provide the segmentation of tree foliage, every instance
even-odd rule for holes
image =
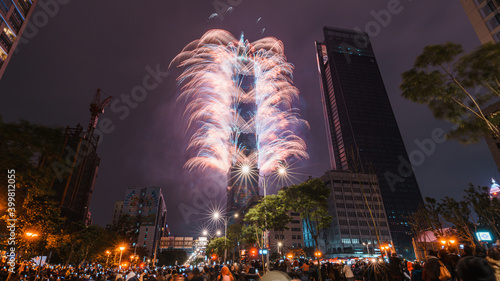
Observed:
[[[229,244],[226,242],[224,237],[219,237],[217,238],[211,239],[206,248],[206,254],[209,259],[213,254],[214,254],[218,256],[219,257],[223,257],[226,249],[229,249]]]
[[[414,214],[408,220],[412,229],[417,242],[422,243],[421,247],[425,247],[425,238],[423,234],[427,231],[432,231],[435,237],[439,240],[442,238],[456,238],[474,248],[479,242],[475,234],[479,228],[484,229],[488,229],[500,236],[500,201],[496,198],[491,198],[489,194],[489,188],[471,185],[465,191],[465,195],[461,201],[447,196],[439,201],[433,198],[426,197],[424,205]]]
[[[422,54],[418,56],[412,69],[402,73],[403,80],[400,86],[403,97],[421,104],[427,104],[436,118],[447,120],[457,125],[446,137],[457,139],[462,143],[475,143],[485,134],[492,134],[500,139],[500,131],[498,127],[500,118],[497,114],[487,115],[482,110],[483,106],[500,97],[500,44],[486,44],[467,54],[463,54],[463,49],[461,45],[448,42],[441,45],[432,45],[425,47]]]
[[[47,244],[47,236],[59,229],[63,221],[60,217],[59,203],[54,198],[54,193],[51,186],[55,174],[50,165],[53,161],[57,161],[63,146],[64,136],[62,129],[33,124],[27,121],[22,120],[17,123],[4,123],[0,117],[0,168],[4,171],[15,170],[15,199],[14,203],[16,224],[16,247],[21,250],[31,249],[23,252],[30,254],[40,254]],[[8,218],[12,218],[7,210],[7,201],[8,181],[4,177],[8,174],[3,172],[0,183],[0,210],[4,215],[1,220],[1,226],[4,230]],[[25,236],[28,231],[39,234],[36,238]],[[7,243],[0,243],[6,246]]]
[[[333,218],[328,213],[328,198],[331,190],[326,186],[324,182],[319,179],[309,179],[309,180],[300,184],[291,186],[281,191],[280,192],[285,200],[288,210],[292,210],[299,213],[301,217],[304,221],[304,225],[306,229],[311,235],[315,242],[316,247],[318,247],[318,238],[322,230],[328,228]]]

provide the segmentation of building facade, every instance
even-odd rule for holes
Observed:
[[[460,0],[461,3],[477,35],[482,45],[489,42],[500,42],[500,0]]]
[[[392,245],[392,239],[386,213],[376,175],[336,171],[330,171],[320,178],[331,191],[329,199],[329,213],[333,218],[330,228],[324,233],[325,243],[322,249],[327,257],[371,256],[380,254],[380,247],[384,245]]]
[[[276,252],[281,254],[283,256],[287,254],[291,250],[297,248],[301,248],[305,247],[303,236],[303,232],[302,221],[299,213],[293,212],[289,213],[291,220],[287,225],[285,229],[274,229],[270,230],[269,237],[269,246],[272,252]]]
[[[410,231],[406,218],[418,209],[423,200],[406,151],[383,81],[369,38],[366,33],[334,28],[324,27],[325,42],[316,42],[317,58],[327,132],[331,166],[333,171],[350,171],[356,173],[376,174],[393,239],[400,254],[413,255]]]
[[[118,222],[122,214],[123,210],[123,205],[124,201],[116,201],[115,203],[113,215],[112,221],[112,225],[116,225]]]
[[[141,247],[146,248],[149,256],[154,258],[158,248],[159,244],[161,238],[169,235],[169,231],[167,223],[167,210],[163,196],[161,187],[130,187],[126,189],[124,200],[115,202],[115,214],[113,218],[114,222],[119,220],[121,216],[128,215],[136,225],[136,241],[130,241],[130,248]]]
[[[250,199],[259,195],[259,172],[256,161],[257,145],[257,137],[255,133],[255,123],[253,119],[256,113],[257,106],[255,100],[247,97],[243,95],[236,106],[239,113],[244,122],[248,124],[241,129],[233,132],[233,138],[237,143],[236,147],[241,148],[248,162],[246,163],[237,163],[231,167],[228,173],[227,204],[227,211],[231,214],[236,212],[245,206]],[[243,92],[248,93],[253,90],[255,78],[254,76],[241,73],[235,79]]]
[[[8,64],[12,57],[30,18],[37,4],[38,0],[0,0],[0,28],[1,32],[0,37],[0,80],[3,75]]]

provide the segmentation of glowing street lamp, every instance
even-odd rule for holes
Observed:
[[[202,236],[207,236],[208,235],[208,231],[207,230],[203,230],[202,234],[204,235]]]
[[[367,254],[370,255],[369,246],[371,243],[371,241],[369,241],[366,243],[364,242],[361,244],[366,245],[367,250]]]
[[[31,232],[27,232],[26,235],[27,237],[32,238],[38,237],[38,234],[36,233]]]
[[[107,257],[106,264],[106,268],[108,265],[109,257],[111,253],[109,250],[106,250]]]
[[[213,215],[213,217],[216,221],[217,220],[220,218],[220,213],[219,212],[215,212]]]
[[[322,254],[318,249],[317,252],[316,250],[314,254],[317,260],[318,259],[322,256]]]
[[[224,237],[224,244],[226,247],[227,236],[227,226],[229,218],[227,217],[222,217],[220,213],[217,210],[213,215],[214,220],[218,221],[216,220],[222,219],[224,223],[225,228]],[[224,263],[226,263],[227,251],[227,250],[225,246]],[[219,229],[217,232],[217,236],[219,236],[221,235],[221,231]],[[238,213],[235,213],[233,217],[238,218]]]
[[[126,248],[124,246],[120,246],[119,248],[120,252],[119,265],[121,269],[121,262],[123,250]]]

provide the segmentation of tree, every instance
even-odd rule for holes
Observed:
[[[259,238],[263,238],[262,232],[263,233],[270,229],[284,229],[291,219],[285,204],[285,199],[283,193],[280,193],[276,195],[269,195],[265,197],[248,211],[245,216],[244,221],[254,226],[256,240],[260,248],[264,247],[263,242],[261,242]]]
[[[441,237],[445,237],[444,229],[445,227],[445,222],[441,215],[441,207],[435,199],[430,197],[426,197],[424,207],[426,211],[424,213],[428,223],[429,223],[430,228],[437,239],[440,239]]]
[[[452,223],[458,235],[462,240],[466,241],[475,248],[476,242],[475,234],[477,225],[473,216],[470,208],[468,202],[464,201],[458,201],[453,198],[445,197],[439,205],[439,210],[445,220]]]
[[[417,57],[414,67],[402,74],[403,81],[400,86],[403,97],[421,104],[427,104],[436,118],[447,120],[458,126],[447,134],[447,138],[454,138],[465,144],[477,142],[484,134],[492,134],[500,140],[499,119],[498,114],[486,115],[482,110],[482,106],[500,97],[500,44],[491,43],[482,45],[470,53],[463,55],[463,49],[461,45],[448,42],[441,45],[432,45],[425,47],[422,54]]]
[[[226,242],[224,237],[221,237],[217,238],[211,239],[207,246],[205,251],[208,258],[210,259],[214,253],[218,257],[223,257],[226,249],[228,249],[228,245]]]
[[[322,230],[328,228],[333,218],[328,213],[328,198],[331,190],[319,179],[309,179],[309,180],[300,184],[291,186],[280,191],[286,203],[287,209],[300,213],[301,219],[305,221],[304,225],[315,242],[316,248],[318,250],[318,238]]]
[[[54,199],[55,194],[51,187],[51,183],[55,176],[50,164],[58,159],[63,146],[64,134],[62,129],[33,124],[27,121],[22,120],[17,123],[4,123],[0,115],[0,168],[4,171],[15,170],[15,214],[7,211],[8,180],[0,180],[0,209],[5,214],[0,221],[4,230],[7,218],[17,219],[16,224],[17,241],[16,246],[20,249],[27,249],[29,244],[30,254],[42,255],[49,235],[60,228],[63,221],[60,217],[59,203]],[[39,234],[36,238],[29,238],[24,234],[29,231]],[[7,243],[0,243],[6,246]]]
[[[417,260],[425,260],[427,251],[427,236],[426,234],[430,229],[429,215],[426,208],[422,205],[416,212],[409,216],[407,220],[413,233],[415,250],[417,254],[416,255]],[[421,254],[417,253],[421,252]]]
[[[490,198],[489,191],[489,187],[482,187],[478,186],[476,187],[470,183],[469,189],[464,190],[466,191],[465,199],[474,212],[477,214],[478,218],[479,224],[486,226],[496,233],[497,237],[500,237],[500,201],[496,198]]]

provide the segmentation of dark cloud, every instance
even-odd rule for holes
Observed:
[[[243,32],[251,42],[265,36],[274,36],[284,41],[287,59],[295,65],[294,80],[301,93],[299,104],[303,118],[310,122],[311,129],[305,136],[311,158],[300,165],[301,180],[309,175],[319,176],[329,169],[328,154],[315,55],[314,41],[322,39],[322,28],[326,25],[351,29],[357,27],[364,29],[368,23],[375,20],[373,14],[387,8],[389,1],[256,1],[244,0],[224,15],[224,20],[208,18],[215,12],[213,2],[204,0],[188,1],[73,1],[61,7],[59,12],[26,44],[12,60],[0,84],[0,110],[6,121],[14,121],[21,118],[42,124],[62,126],[88,123],[88,107],[96,88],[101,88],[107,94],[119,99],[121,94],[129,94],[134,87],[140,85],[147,72],[146,67],[166,69],[173,58],[187,44],[211,28],[224,28],[238,36]],[[196,235],[207,209],[206,202],[222,202],[225,184],[220,178],[182,169],[187,158],[185,128],[182,121],[183,104],[175,101],[179,91],[175,79],[181,72],[177,69],[170,69],[169,74],[126,118],[108,108],[103,116],[111,119],[115,128],[113,132],[105,135],[98,151],[102,159],[91,207],[95,223],[104,224],[110,223],[114,201],[123,199],[125,187],[136,185],[157,185],[163,187],[168,209],[168,219],[172,233],[178,235]],[[449,128],[448,124],[435,120],[425,106],[417,105],[403,99],[398,89],[400,73],[411,67],[416,57],[426,45],[451,41],[463,44],[468,51],[480,44],[459,2],[460,1],[400,1],[401,12],[392,16],[386,27],[382,27],[372,41],[385,84],[408,151],[417,150],[415,140],[429,138],[435,128]],[[469,182],[486,185],[490,176],[499,176],[485,143],[464,147],[452,141],[437,145],[435,152],[426,158],[424,163],[415,170],[423,195],[438,197],[449,195],[460,196],[460,192]],[[194,213],[188,224],[183,216],[187,210]]]

